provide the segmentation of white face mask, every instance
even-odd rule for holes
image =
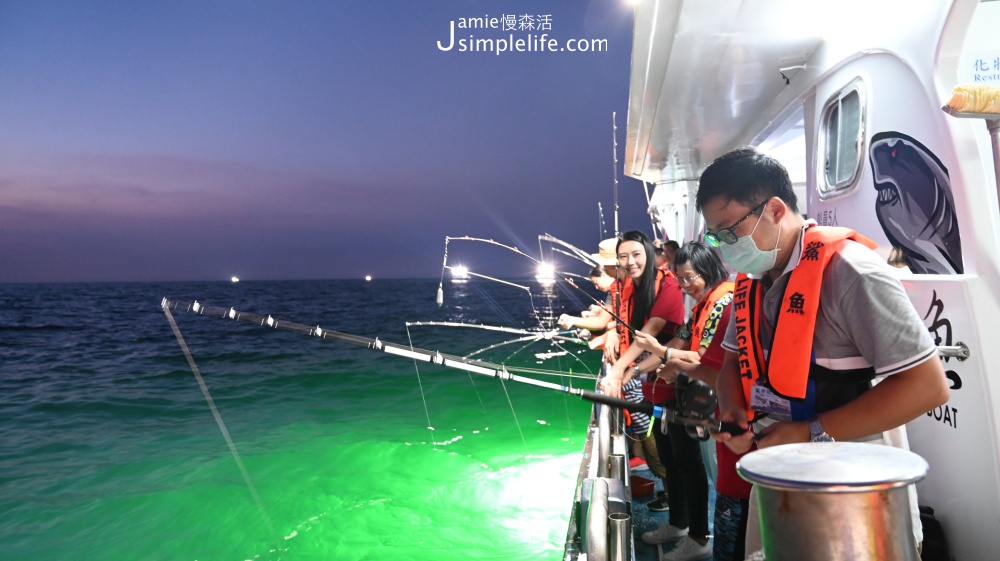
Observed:
[[[760,222],[759,218],[757,223],[749,235],[742,236],[733,244],[722,244],[720,248],[724,259],[737,271],[756,276],[760,276],[775,267],[778,254],[778,242],[780,238],[781,223],[778,224],[778,235],[773,249],[768,251],[760,250],[752,239],[752,235]]]

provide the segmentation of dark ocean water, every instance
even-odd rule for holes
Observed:
[[[589,410],[587,404],[554,392],[421,363],[327,340],[179,311],[173,313],[259,496],[259,509],[159,305],[162,298],[242,310],[286,320],[461,356],[518,336],[465,328],[405,326],[408,321],[449,321],[538,328],[539,319],[583,306],[576,296],[532,283],[530,299],[524,290],[475,282],[445,286],[445,306],[435,305],[436,280],[0,285],[0,560],[201,560],[560,559]],[[484,360],[578,374],[596,370],[599,357],[580,346],[566,347],[571,353],[542,360],[534,354],[559,351],[546,343],[503,345],[477,356]],[[569,376],[535,376],[569,385]],[[573,377],[573,385],[593,388],[592,381]]]

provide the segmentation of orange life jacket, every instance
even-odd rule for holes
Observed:
[[[694,306],[692,310],[692,316],[691,339],[690,350],[698,352],[701,341],[705,324],[718,301],[726,295],[734,291],[735,283],[728,281],[724,281],[717,286],[706,298]]]
[[[759,282],[741,273],[737,278],[733,304],[733,318],[739,352],[738,365],[747,404],[749,404],[752,389],[755,384],[766,385],[777,394],[786,398],[805,399],[809,378],[815,325],[819,304],[823,271],[843,240],[851,239],[874,249],[877,245],[869,239],[847,228],[811,226],[805,231],[801,260],[791,273],[780,307],[769,355],[765,358],[758,333],[763,309],[763,289]]]
[[[672,271],[670,270],[668,265],[665,263],[657,267],[657,269],[663,272],[664,272],[667,277],[676,278],[676,274]]]
[[[633,309],[635,284],[630,277],[626,277],[617,300],[615,314],[620,318],[626,322],[630,321]],[[615,325],[619,335],[619,347],[618,352],[619,356],[625,353],[631,343],[632,336],[625,325],[619,320]],[[654,283],[654,303],[660,289],[662,282],[668,271],[657,268]]]

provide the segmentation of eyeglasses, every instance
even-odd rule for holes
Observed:
[[[691,284],[698,278],[700,277],[700,273],[692,276],[686,277],[677,277],[678,284],[682,286],[686,286]]]
[[[706,232],[703,237],[704,241],[709,245],[716,248],[720,247],[722,242],[729,244],[733,244],[737,242],[738,238],[734,231],[741,223],[754,214],[766,204],[767,200],[765,200],[752,209],[749,213],[735,223],[731,227],[722,229],[716,232]]]

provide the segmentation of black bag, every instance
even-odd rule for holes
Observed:
[[[935,518],[933,508],[926,506],[919,506],[920,519],[923,529],[923,538],[921,556],[921,561],[955,561],[950,553],[945,534],[940,522]]]

